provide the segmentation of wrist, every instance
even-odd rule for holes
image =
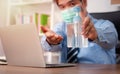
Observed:
[[[91,42],[98,43],[99,39],[98,36],[97,38],[93,40],[89,39],[87,39]]]
[[[50,46],[53,45],[57,45],[61,43],[54,43],[53,41],[49,41],[47,38],[46,40]]]

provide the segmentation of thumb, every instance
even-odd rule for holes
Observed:
[[[45,33],[49,31],[50,29],[46,27],[42,26],[41,25],[41,29],[43,33]]]

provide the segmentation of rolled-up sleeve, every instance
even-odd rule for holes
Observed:
[[[107,20],[100,20],[96,23],[95,24],[96,30],[98,35],[98,39],[97,39],[94,41],[102,47],[102,48],[106,49],[110,49],[116,46],[118,38],[118,36],[116,30],[114,26],[114,24]]]

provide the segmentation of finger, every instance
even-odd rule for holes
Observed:
[[[45,34],[48,39],[51,39],[55,34],[51,32],[46,32]]]
[[[51,42],[54,42],[51,44],[59,44],[61,41],[59,38],[57,39]]]
[[[54,36],[60,39],[62,39],[64,38],[60,35],[55,34],[57,35]]]
[[[95,40],[98,36],[97,32],[95,28],[92,28],[89,34],[88,38],[92,40]]]
[[[63,39],[63,37],[59,35],[55,34],[51,39],[53,41],[59,40]]]
[[[85,28],[82,32],[83,35],[85,35],[89,33],[89,32],[93,27],[94,26],[90,23],[87,27],[88,28]]]
[[[57,40],[58,36],[58,35],[55,34],[49,38],[51,39],[49,40],[53,41]]]
[[[59,36],[56,41],[56,42],[60,43],[63,39],[63,37],[61,36]]]
[[[51,38],[47,38],[47,42],[51,44],[57,44],[56,40],[51,39],[54,37]]]
[[[43,33],[45,33],[49,31],[50,29],[46,27],[42,26],[41,25],[41,29]]]
[[[84,29],[88,26],[90,22],[90,18],[89,17],[85,17],[85,18],[82,24],[82,29]]]
[[[58,38],[56,41],[56,42],[58,45],[61,41],[62,40]]]
[[[60,41],[64,38],[61,36],[56,34],[56,35],[53,36],[50,40],[54,43],[60,43]]]

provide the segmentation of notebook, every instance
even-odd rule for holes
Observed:
[[[37,67],[65,67],[74,66],[77,64],[67,64],[63,63],[59,64],[46,64],[43,51],[42,47],[41,47],[39,35],[37,31],[36,26],[32,24],[25,24],[23,25],[13,25],[6,27],[4,27],[0,28],[0,36],[2,41],[3,49],[4,50],[8,66],[9,65],[22,66]]]

